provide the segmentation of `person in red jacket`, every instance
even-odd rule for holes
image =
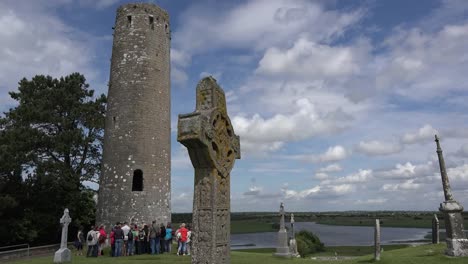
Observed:
[[[177,236],[180,243],[179,244],[177,255],[185,255],[186,250],[186,246],[188,235],[188,231],[185,227],[185,223],[182,223],[181,227],[178,231],[178,236]]]
[[[103,225],[102,224],[99,228],[99,255],[103,255],[103,248],[104,248],[107,237],[107,235],[105,231],[105,226]]]

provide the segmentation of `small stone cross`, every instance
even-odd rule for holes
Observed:
[[[285,216],[284,205],[281,201],[279,214],[280,216],[280,230],[284,230],[285,228]]]
[[[294,224],[295,222],[294,218],[294,214],[291,214],[291,218],[290,220],[291,226],[292,238],[295,238]]]
[[[64,214],[60,220],[60,222],[62,226],[61,246],[60,248],[67,248],[68,232],[68,226],[71,222],[72,219],[70,218],[68,209],[67,207],[64,211]]]
[[[71,251],[67,248],[68,232],[68,226],[71,222],[72,219],[70,218],[69,214],[69,210],[66,208],[62,217],[60,220],[60,223],[62,226],[61,244],[60,249],[55,252],[54,257],[54,263],[62,263],[71,262]]]

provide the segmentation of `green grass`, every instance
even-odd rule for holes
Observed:
[[[382,252],[380,264],[439,264],[444,263],[455,264],[468,263],[468,257],[460,258],[454,258],[443,255],[446,245],[444,244],[426,245],[414,247],[409,247],[401,249],[389,250]],[[311,260],[310,258],[304,259],[284,259],[273,257],[271,252],[258,253],[234,251],[231,254],[231,264],[257,264],[261,263],[276,264],[281,264],[292,263],[296,264],[315,263],[340,263],[347,264],[374,263],[372,255],[366,255],[351,260],[329,261]],[[83,263],[122,264],[139,263],[144,264],[155,263],[162,264],[183,263],[190,264],[190,256],[177,256],[172,254],[170,255],[161,255],[153,256],[149,255],[115,258],[105,257],[91,258],[79,257],[73,256],[73,263]],[[34,258],[29,260],[25,260],[14,262],[16,264],[24,264],[28,263],[35,264],[48,264],[52,263],[53,255],[48,257]]]
[[[253,220],[234,220],[236,221],[231,221],[231,234],[253,233],[264,232],[277,232],[278,230],[273,229],[273,227],[271,223],[255,221]]]
[[[340,256],[362,256],[374,253],[374,246],[329,246],[325,248],[325,252],[319,252],[310,256],[335,256],[335,252]],[[270,254],[275,252],[275,248],[262,248],[258,249],[247,249],[235,250],[239,252],[256,253],[270,253]],[[384,251],[388,251],[400,249],[408,247],[407,245],[383,245]]]

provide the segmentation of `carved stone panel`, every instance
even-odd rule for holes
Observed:
[[[195,182],[193,216],[193,220],[195,235],[193,242],[192,263],[201,264],[230,264],[230,172],[233,168],[235,159],[240,159],[240,147],[239,138],[235,133],[227,113],[225,97],[224,92],[211,76],[200,81],[197,87],[197,104],[195,113],[179,115],[178,134],[178,141],[188,148],[190,158],[195,169]]]

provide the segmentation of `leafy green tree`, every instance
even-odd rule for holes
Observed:
[[[325,250],[324,244],[320,241],[319,237],[310,231],[302,230],[299,232],[295,234],[297,235],[295,235],[298,251],[301,257],[305,258],[307,255],[312,254],[317,252],[321,252]]]
[[[74,73],[59,79],[41,75],[35,76],[31,80],[21,79],[17,92],[10,92],[10,96],[18,102],[17,106],[4,113],[4,117],[0,118],[0,239],[4,244],[24,242],[44,243],[56,240],[59,236],[60,227],[58,221],[65,207],[69,208],[75,225],[89,224],[94,218],[94,191],[83,183],[98,181],[102,152],[102,146],[106,101],[105,95],[94,97],[94,91],[89,88],[84,76],[78,73]]]

